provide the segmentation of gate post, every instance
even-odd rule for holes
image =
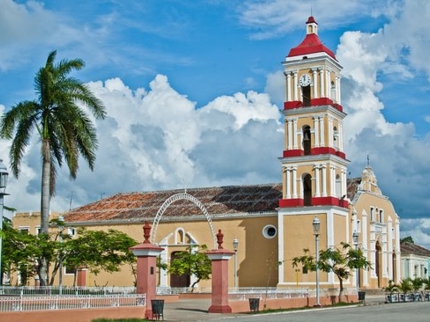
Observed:
[[[146,294],[146,304],[145,319],[152,319],[152,309],[151,300],[156,299],[156,259],[164,248],[151,244],[149,240],[151,227],[146,221],[143,227],[144,235],[144,239],[143,243],[130,248],[130,249],[137,258],[137,273],[136,282],[137,294]]]
[[[212,301],[211,305],[208,310],[209,313],[231,313],[232,311],[231,307],[228,304],[228,260],[233,256],[234,252],[223,249],[222,245],[223,241],[223,235],[220,229],[216,237],[217,237],[218,249],[209,251],[206,253],[209,258],[212,262]]]

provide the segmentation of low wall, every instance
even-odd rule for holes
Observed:
[[[260,297],[259,306],[259,310],[270,309],[274,310],[281,309],[312,307],[316,304],[316,298],[312,297],[298,298],[270,299],[266,299]],[[232,313],[250,312],[249,300],[247,301],[229,301],[229,305],[232,309]],[[325,297],[320,297],[320,305],[325,306],[335,304],[337,301],[338,296],[329,296]],[[345,295],[342,300],[345,302],[352,303],[358,302],[358,299],[356,295]]]
[[[100,318],[106,318],[110,319],[121,318],[135,318],[144,319],[146,307],[144,306],[137,307],[126,307],[104,308],[79,309],[73,310],[60,310],[38,311],[8,312],[0,312],[0,321],[15,322],[43,322],[50,321],[73,322],[79,321],[80,322],[90,322],[95,319]]]

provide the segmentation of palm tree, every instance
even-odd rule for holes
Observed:
[[[95,161],[95,152],[98,146],[95,127],[87,114],[81,106],[86,106],[96,119],[104,119],[107,113],[101,101],[94,96],[87,86],[75,78],[67,75],[72,71],[82,69],[85,64],[82,59],[62,60],[54,65],[57,51],[52,51],[48,56],[45,66],[39,69],[34,80],[37,99],[18,103],[2,116],[0,127],[0,137],[6,139],[12,139],[10,154],[10,164],[14,176],[18,178],[22,159],[26,148],[29,144],[32,131],[36,129],[41,145],[42,174],[41,193],[41,234],[48,234],[50,199],[55,193],[56,168],[62,166],[64,160],[67,164],[72,180],[77,176],[79,155],[85,159],[92,171]],[[39,267],[39,275],[42,286],[47,284],[46,260]]]

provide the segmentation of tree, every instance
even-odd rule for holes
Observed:
[[[412,237],[410,236],[406,236],[408,237],[405,237],[400,240],[400,244],[409,243],[414,244],[414,241]]]
[[[407,294],[413,290],[413,286],[412,281],[410,278],[406,278],[406,279],[401,280],[398,286],[399,292],[400,290],[403,295],[403,301],[406,301],[407,299]]]
[[[136,258],[129,248],[138,244],[138,242],[121,231],[110,229],[108,231],[94,230],[88,230],[84,228],[78,229],[78,237],[70,240],[63,244],[62,253],[63,264],[75,271],[75,278],[78,267],[86,267],[91,272],[96,275],[101,271],[105,271],[110,273],[120,271],[121,266],[125,264],[132,265],[136,263]]]
[[[75,78],[67,75],[72,71],[82,69],[85,65],[82,59],[62,60],[55,65],[56,51],[52,51],[48,56],[45,66],[38,70],[34,82],[37,99],[18,103],[2,116],[0,127],[0,139],[12,139],[10,153],[10,164],[14,176],[18,178],[20,171],[20,165],[34,129],[36,130],[41,143],[41,158],[42,162],[41,185],[41,234],[48,234],[50,198],[55,194],[55,182],[57,171],[57,166],[61,167],[64,159],[67,164],[71,179],[75,179],[79,168],[78,161],[81,155],[93,171],[95,160],[95,152],[98,146],[95,127],[87,114],[80,105],[86,106],[97,120],[105,118],[106,113],[101,101],[94,96],[87,86]],[[41,276],[41,286],[48,284],[46,259],[42,259]]]
[[[186,250],[178,253],[176,258],[171,261],[168,269],[169,273],[178,275],[180,276],[184,274],[193,275],[198,279],[189,287],[194,288],[196,284],[202,280],[206,280],[210,278],[212,267],[212,262],[208,257],[206,253],[208,249],[206,245],[199,246],[197,245],[188,246]]]
[[[293,258],[292,266],[296,267],[301,263],[307,270],[315,271],[318,264],[318,269],[327,273],[333,272],[338,278],[340,287],[339,292],[339,302],[341,302],[344,289],[343,284],[344,280],[350,277],[353,269],[371,269],[371,264],[363,254],[362,249],[354,249],[347,243],[341,242],[341,249],[337,248],[329,248],[325,250],[321,250],[319,253],[319,261],[317,263],[315,258],[310,254],[309,249],[303,249],[304,255]]]

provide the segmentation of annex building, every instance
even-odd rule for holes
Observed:
[[[303,249],[316,250],[312,222],[316,216],[320,221],[319,250],[339,246],[344,242],[354,244],[352,236],[358,234],[357,247],[361,248],[372,265],[371,271],[362,270],[345,282],[345,287],[355,287],[358,280],[361,289],[372,289],[387,286],[390,279],[398,283],[401,277],[400,244],[400,220],[389,198],[379,189],[376,177],[368,163],[359,178],[347,178],[349,162],[344,151],[344,132],[343,121],[346,116],[341,103],[341,65],[334,53],[321,42],[318,35],[318,24],[312,16],[306,21],[306,36],[300,44],[289,51],[283,63],[285,79],[285,101],[283,109],[285,138],[283,151],[279,151],[279,183],[254,185],[248,185],[127,193],[114,195],[64,213],[66,225],[70,230],[80,227],[91,229],[119,229],[141,243],[143,239],[142,225],[147,221],[153,226],[151,241],[164,248],[160,258],[166,263],[191,244],[205,245],[215,249],[215,235],[220,229],[224,235],[224,248],[234,251],[236,257],[229,262],[229,282],[231,287],[315,287],[315,273],[292,266],[292,258],[303,255]],[[134,278],[130,267],[125,267],[118,273],[93,275],[88,272],[82,282],[87,285],[133,286]],[[194,276],[173,276],[160,269],[157,273],[159,287],[188,287]],[[339,283],[334,274],[319,273],[319,283],[322,288],[338,287]],[[72,284],[72,278],[65,272],[62,282]],[[13,226],[26,226],[24,218],[20,218]],[[210,281],[201,281],[199,287],[211,286]],[[233,241],[237,242],[237,248],[233,249]]]

